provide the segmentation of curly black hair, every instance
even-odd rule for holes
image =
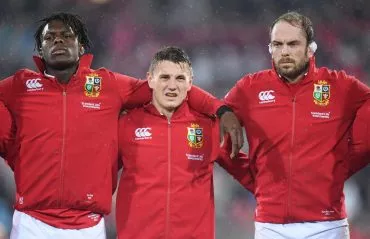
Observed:
[[[86,49],[84,50],[88,50],[90,49],[92,44],[88,36],[88,32],[86,26],[82,21],[80,16],[68,13],[60,12],[62,13],[56,13],[49,16],[38,21],[39,22],[41,23],[34,35],[35,42],[35,46],[36,50],[41,48],[42,37],[42,33],[44,29],[45,26],[50,22],[56,20],[58,20],[62,22],[66,25],[71,27],[74,33],[77,35],[79,43]]]

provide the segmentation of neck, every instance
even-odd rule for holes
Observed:
[[[76,72],[78,65],[76,64],[75,66],[71,67],[61,70],[54,69],[50,67],[46,66],[46,73],[53,76],[62,84],[67,84],[70,80],[73,74]]]
[[[175,108],[167,109],[162,107],[154,100],[153,99],[152,103],[161,115],[167,116],[165,117],[169,120],[170,120],[173,114],[176,109]]]
[[[288,83],[293,84],[298,82],[303,79],[303,78],[306,73],[307,72],[304,72],[302,73],[298,76],[295,78],[290,78],[284,77],[284,78]]]
[[[301,73],[293,78],[294,77],[290,77],[282,76],[289,84],[293,84],[298,82],[302,80],[307,72],[308,72],[309,68],[309,62],[308,62],[303,69]]]
[[[166,110],[162,111],[164,110],[160,111],[160,113],[164,115],[164,117],[165,115],[167,119],[170,120],[174,112],[172,111],[168,111]]]

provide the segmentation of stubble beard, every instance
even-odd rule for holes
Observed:
[[[299,76],[307,71],[309,65],[309,61],[304,61],[290,69],[284,69],[283,67],[279,67],[274,61],[275,69],[277,70],[278,74],[287,79],[288,80],[294,80]]]

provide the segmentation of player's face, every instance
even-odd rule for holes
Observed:
[[[299,76],[307,69],[309,58],[313,55],[312,51],[308,49],[306,37],[305,33],[302,28],[290,24],[290,23],[284,21],[280,21],[275,24],[272,30],[271,35],[271,43],[272,55],[273,63],[278,73],[290,81],[293,81]]]
[[[158,108],[160,112],[172,112],[183,102],[187,95],[187,93],[190,89],[192,84],[192,77],[191,70],[188,64],[184,63],[174,63],[170,61],[161,61],[154,68],[152,73],[148,73],[148,81],[149,85],[153,90],[153,104]]]
[[[54,69],[61,70],[67,69],[74,66],[78,63],[79,57],[83,52],[83,47],[78,43],[78,38],[70,26],[65,25],[64,23],[58,20],[55,20],[48,23],[44,28],[41,37],[41,44],[40,55],[44,60],[46,65]]]

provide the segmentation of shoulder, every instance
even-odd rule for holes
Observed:
[[[264,70],[258,71],[254,73],[250,73],[246,74],[240,79],[238,83],[241,84],[245,85],[249,85],[260,82],[273,79],[272,76],[275,74],[273,70],[271,69],[268,69]]]
[[[189,114],[187,117],[188,121],[190,122],[192,121],[197,122],[201,122],[208,125],[213,126],[217,125],[219,120],[218,119],[217,117],[208,115],[206,114],[200,113],[190,108],[189,113]]]
[[[39,72],[37,72],[29,69],[23,68],[25,69],[21,69],[15,72],[14,77],[14,78],[31,77],[40,77],[43,75]]]
[[[135,78],[127,75],[115,72],[111,72],[111,74],[115,80],[124,81],[130,82],[134,81],[138,81],[139,80]]]
[[[93,75],[102,77],[106,78],[113,79],[114,77],[113,73],[109,70],[105,68],[91,69],[93,68],[85,68],[81,71],[80,75],[84,76],[84,75],[88,76],[89,75]]]
[[[125,122],[132,121],[132,122],[139,118],[142,118],[144,114],[145,115],[147,114],[144,108],[142,107],[137,107],[139,108],[134,108],[129,110],[125,110],[121,112],[120,117],[120,122]]]
[[[34,70],[26,69],[21,69],[17,71],[16,70],[15,74],[3,80],[3,84],[13,84],[15,87],[15,85],[24,84],[36,84],[40,82],[44,77],[42,73],[33,71]]]
[[[357,114],[356,121],[357,119],[364,120],[366,122],[367,122],[370,116],[370,100],[367,100],[359,109],[357,112]]]
[[[318,74],[318,77],[320,77],[328,79],[333,82],[338,81],[343,82],[347,82],[349,83],[359,81],[355,76],[348,74],[343,70],[340,70],[330,69],[326,67],[321,67],[317,69]]]

